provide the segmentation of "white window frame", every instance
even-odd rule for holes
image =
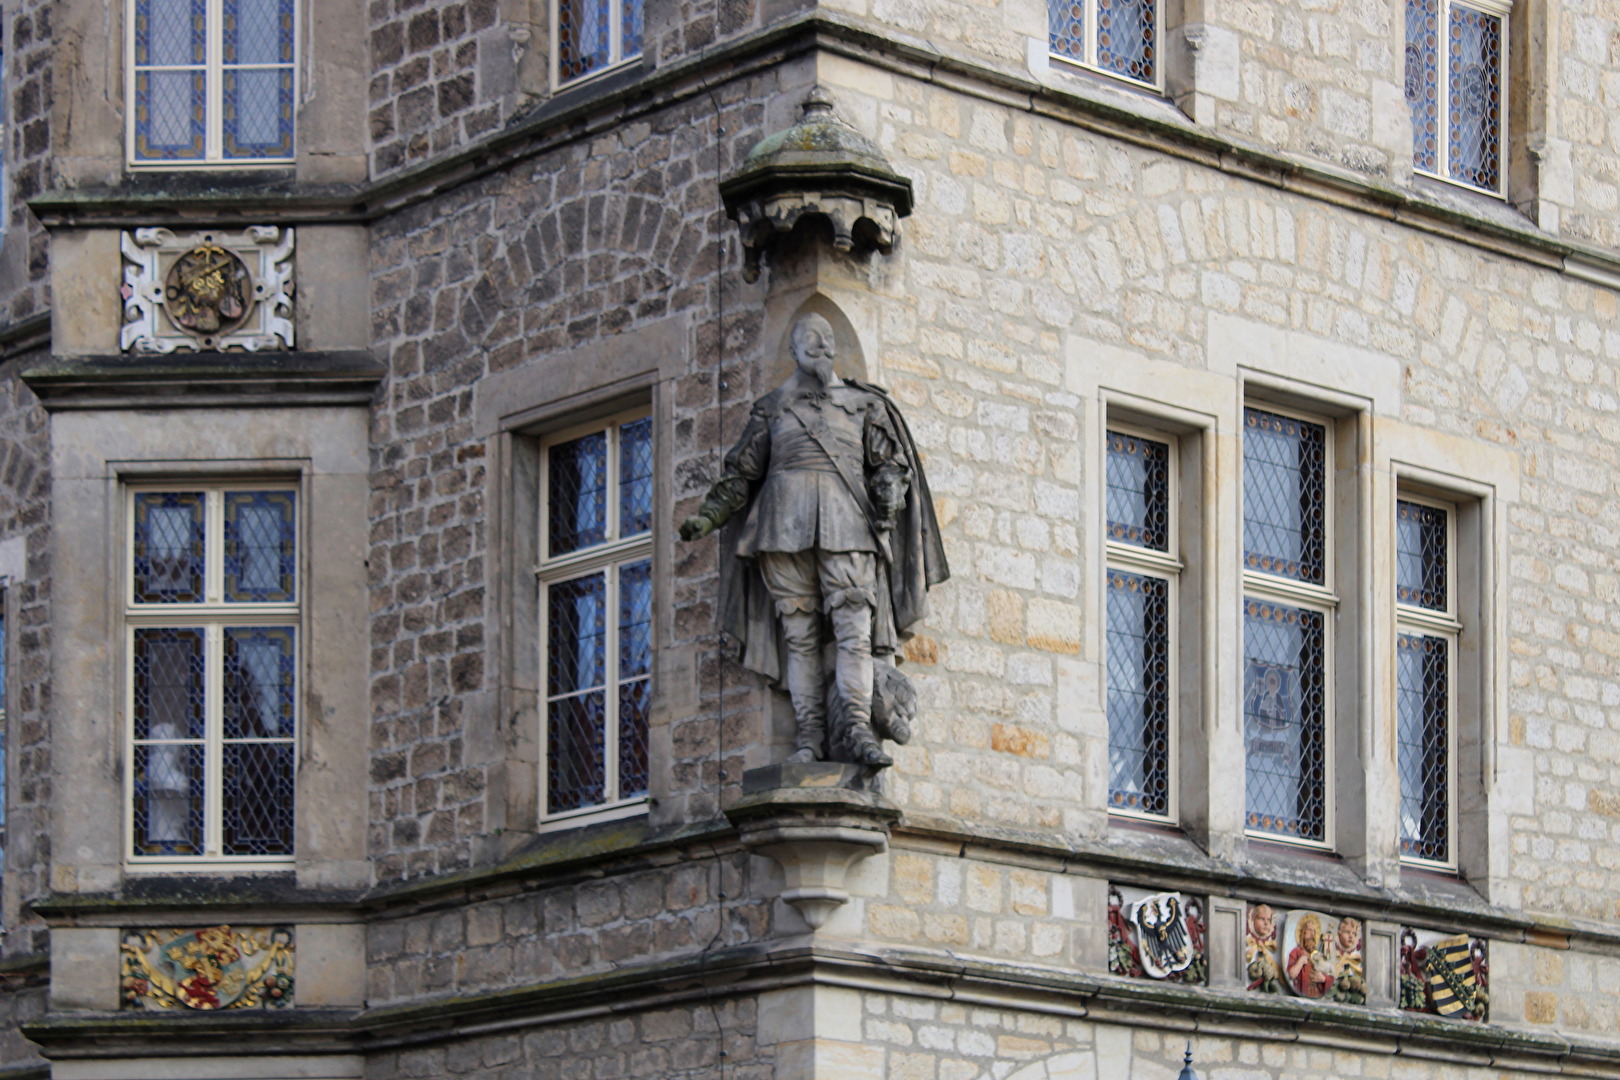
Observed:
[[[534,571],[538,591],[537,604],[539,671],[537,684],[539,740],[538,812],[541,832],[644,814],[651,803],[648,794],[625,799],[618,797],[619,770],[618,649],[619,609],[617,597],[620,566],[653,557],[653,537],[657,526],[628,539],[620,538],[619,461],[621,425],[651,416],[647,408],[638,408],[547,434],[541,441],[539,480],[539,562]],[[549,814],[548,765],[550,760],[548,675],[549,617],[549,588],[599,572],[605,573],[604,724],[604,799],[603,803]],[[607,432],[606,541],[553,559],[549,553],[551,447],[600,431]]]
[[[1437,57],[1437,102],[1441,124],[1437,142],[1436,172],[1417,167],[1414,153],[1414,173],[1470,191],[1488,195],[1505,200],[1508,175],[1509,126],[1511,102],[1510,71],[1511,43],[1510,36],[1512,3],[1497,0],[1437,0],[1439,25]],[[1448,92],[1451,58],[1449,31],[1450,10],[1455,7],[1467,8],[1501,20],[1501,40],[1499,82],[1501,90],[1501,109],[1498,144],[1498,187],[1494,189],[1481,187],[1450,176],[1449,146],[1452,119]]]
[[[136,83],[135,44],[136,0],[124,0],[125,44],[125,129],[126,163],[129,168],[140,170],[169,170],[207,168],[255,169],[269,166],[280,167],[295,163],[298,142],[297,108],[300,92],[300,36],[302,28],[302,1],[294,4],[292,79],[294,108],[292,143],[295,154],[276,158],[228,158],[223,153],[223,89],[225,65],[223,61],[223,0],[205,0],[205,58],[202,67],[205,73],[205,137],[203,158],[178,160],[139,158],[136,153]],[[199,65],[144,65],[141,71],[195,71]],[[287,64],[268,65],[230,65],[234,68],[284,68]]]
[[[1323,583],[1318,585],[1248,569],[1242,539],[1242,526],[1246,509],[1246,493],[1240,490],[1246,448],[1239,442],[1239,556],[1242,569],[1242,587],[1239,610],[1239,655],[1246,669],[1247,645],[1244,608],[1249,599],[1317,612],[1323,616],[1323,730],[1322,734],[1324,790],[1323,833],[1321,841],[1248,828],[1247,749],[1245,744],[1244,800],[1245,834],[1251,838],[1320,850],[1332,850],[1335,842],[1336,816],[1335,779],[1335,656],[1334,619],[1341,600],[1335,591],[1336,527],[1334,510],[1335,430],[1332,418],[1261,399],[1245,399],[1239,414],[1240,439],[1246,437],[1246,411],[1251,408],[1320,426],[1324,429],[1323,492]],[[1237,680],[1239,695],[1245,694],[1246,672],[1242,670]],[[1238,711],[1245,743],[1247,735],[1241,696]]]
[[[294,852],[283,855],[223,855],[223,629],[232,626],[289,626],[295,629],[294,685],[293,798],[297,798],[297,776],[304,731],[302,699],[307,634],[303,614],[305,590],[305,500],[298,480],[199,481],[182,479],[124,484],[123,502],[123,649],[124,841],[125,863],[130,870],[233,869],[262,870],[294,866],[296,857],[296,824]],[[205,736],[204,853],[199,855],[140,855],[135,853],[135,726],[134,645],[136,629],[201,628],[205,631]],[[291,491],[295,493],[295,602],[224,602],[224,493],[246,491]],[[134,599],[135,499],[138,493],[204,493],[205,601],[200,603],[136,603]]]
[[[1062,68],[1100,75],[1136,87],[1163,93],[1165,54],[1163,43],[1164,33],[1164,0],[1153,0],[1155,54],[1154,59],[1154,80],[1145,81],[1099,66],[1097,59],[1098,45],[1098,0],[1084,0],[1085,12],[1085,59],[1078,59],[1051,49],[1050,9],[1048,9],[1047,45],[1051,61]]]
[[[1446,516],[1446,607],[1443,611],[1400,602],[1396,602],[1396,641],[1391,644],[1398,650],[1398,638],[1404,633],[1446,640],[1447,688],[1447,776],[1446,780],[1447,856],[1446,860],[1431,860],[1400,854],[1401,864],[1453,872],[1458,868],[1457,808],[1458,756],[1458,726],[1457,722],[1459,637],[1464,628],[1458,616],[1459,606],[1456,559],[1458,510],[1457,504],[1422,495],[1401,487],[1396,494],[1396,502],[1409,502],[1442,510]],[[1397,746],[1397,784],[1400,779]],[[1397,852],[1401,840],[1397,834]],[[1405,794],[1397,790],[1398,799]]]
[[[1163,815],[1113,805],[1111,784],[1107,796],[1109,815],[1172,825],[1179,821],[1180,803],[1178,775],[1180,711],[1180,603],[1179,590],[1181,574],[1185,568],[1180,549],[1180,438],[1167,433],[1111,420],[1104,425],[1103,482],[1099,485],[1104,503],[1099,519],[1107,528],[1107,441],[1112,432],[1165,445],[1168,453],[1168,500],[1167,549],[1162,551],[1105,539],[1105,551],[1103,624],[1106,637],[1107,617],[1108,571],[1117,571],[1159,579],[1166,583],[1168,680],[1167,737],[1167,801]],[[1105,694],[1107,654],[1105,643],[1104,658]]]
[[[550,75],[553,89],[572,88],[626,67],[640,60],[643,55],[642,51],[625,55],[623,43],[623,10],[626,3],[639,3],[643,5],[643,36],[645,41],[645,0],[607,0],[611,28],[609,58],[601,67],[566,80],[561,77],[561,48],[556,28],[560,26],[560,7],[563,0],[550,0],[551,25],[553,29],[550,53]]]

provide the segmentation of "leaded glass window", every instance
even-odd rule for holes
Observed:
[[[1506,116],[1507,5],[1485,0],[1467,4],[1452,0],[1406,0],[1405,94],[1413,117],[1413,164],[1418,171],[1493,193],[1502,193]]]
[[[643,0],[555,0],[557,42],[556,55],[556,81],[561,85],[613,67],[640,56],[643,44]]]
[[[544,450],[542,524],[545,554],[538,572],[541,594],[544,685],[543,815],[553,819],[638,805],[646,797],[649,783],[648,742],[651,696],[652,626],[651,526],[653,505],[653,443],[650,417],[638,416],[571,432],[549,441]]]
[[[131,161],[135,164],[204,164],[286,162],[293,160],[296,99],[297,3],[293,0],[128,0],[128,45],[130,58],[127,103]]]
[[[1106,587],[1107,710],[1109,727],[1109,807],[1115,813],[1169,819],[1174,815],[1174,793],[1171,777],[1174,741],[1174,603],[1180,564],[1175,554],[1174,505],[1174,441],[1166,437],[1111,429],[1106,432],[1106,520],[1108,560]]]
[[[299,623],[297,492],[283,485],[192,485],[138,487],[129,492],[128,591],[124,616],[128,629],[130,857],[136,862],[215,860],[260,863],[290,860],[294,852],[295,763],[298,727]]]
[[[1461,627],[1454,614],[1455,591],[1450,582],[1453,570],[1450,554],[1453,508],[1411,496],[1396,501],[1396,589],[1398,629],[1395,654],[1397,751],[1400,786],[1400,854],[1405,860],[1443,866],[1454,866],[1453,833],[1454,806],[1453,787],[1454,763],[1452,711],[1455,698],[1452,669]]]
[[[1327,424],[1277,409],[1248,407],[1243,412],[1243,484],[1244,599],[1243,604],[1243,713],[1246,772],[1246,828],[1252,833],[1299,842],[1325,844],[1330,841],[1329,637],[1336,598],[1331,590],[1329,430]]]
[[[1160,83],[1158,57],[1161,28],[1158,0],[1048,0],[1050,52],[1056,59],[1077,64],[1137,83],[1157,87]]]

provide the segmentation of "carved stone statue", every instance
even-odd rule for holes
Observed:
[[[932,502],[913,440],[895,403],[879,388],[834,374],[836,343],[832,325],[819,314],[806,314],[793,327],[791,341],[797,370],[781,387],[755,402],[745,431],[725,458],[724,471],[697,512],[680,525],[682,539],[695,540],[724,525],[721,559],[723,627],[741,642],[743,665],[788,688],[796,721],[796,749],[789,761],[832,760],[877,767],[893,764],[879,738],[907,741],[916,691],[889,659],[912,626],[926,615],[926,590],[949,576]]]

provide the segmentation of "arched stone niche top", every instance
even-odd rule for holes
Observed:
[[[825,317],[834,329],[838,350],[834,368],[837,375],[865,381],[870,378],[863,345],[856,328],[840,306],[824,294],[815,291],[793,309],[780,326],[770,327],[777,335],[778,346],[774,355],[768,361],[763,386],[775,387],[790,376],[796,367],[792,351],[792,328],[802,316],[813,313]]]

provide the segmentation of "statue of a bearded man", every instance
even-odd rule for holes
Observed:
[[[827,318],[811,313],[797,320],[790,339],[797,370],[780,388],[755,402],[743,434],[725,458],[724,471],[696,514],[681,523],[681,538],[691,541],[729,523],[722,537],[722,615],[724,628],[741,642],[743,665],[788,688],[796,722],[796,749],[789,761],[833,760],[872,766],[892,765],[879,737],[906,742],[916,692],[889,659],[912,626],[926,615],[926,590],[949,576],[930,495],[913,440],[895,403],[879,388],[835,375],[836,337]]]

